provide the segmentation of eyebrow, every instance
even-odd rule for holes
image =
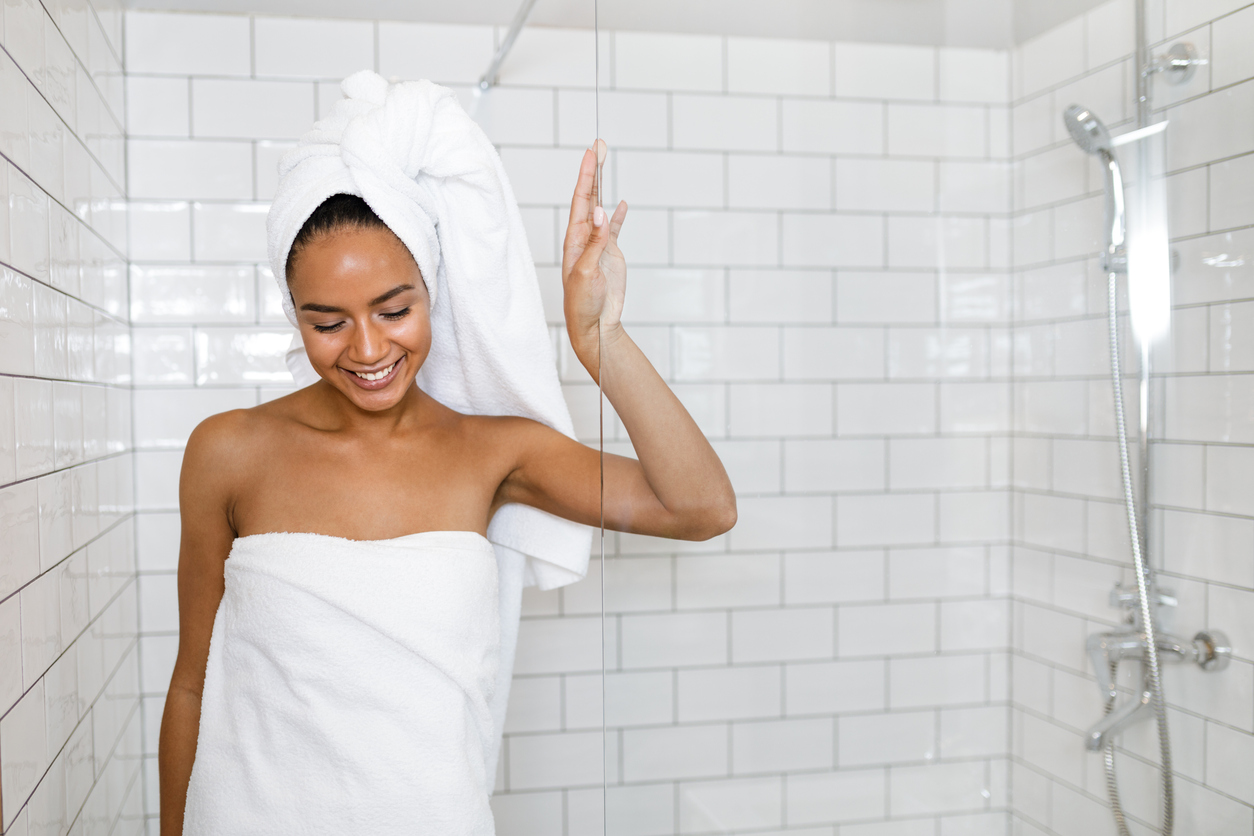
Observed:
[[[384,303],[404,292],[415,289],[415,285],[411,284],[399,285],[370,301],[368,306],[373,307]],[[301,306],[299,310],[323,313],[345,313],[344,309],[339,307],[314,303],[306,303]]]

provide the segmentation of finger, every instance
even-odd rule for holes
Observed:
[[[593,194],[596,164],[592,149],[587,149],[584,154],[581,162],[578,179],[572,199],[569,225],[573,226],[577,222],[588,220],[592,209],[594,198]]]
[[[603,139],[598,138],[594,143],[593,150],[596,158],[594,174],[594,188],[593,201],[596,206],[603,206],[604,189],[603,166],[608,154],[608,147]]]
[[[573,197],[570,216],[563,243],[563,262],[574,264],[582,252],[591,223],[593,175],[595,171],[595,163],[592,150],[588,148],[582,158],[579,177]]]
[[[589,233],[585,246],[576,263],[576,269],[595,271],[599,269],[599,259],[609,240],[609,224],[602,208],[598,207],[593,211],[600,213],[602,222],[598,225],[594,223],[589,226]]]
[[[613,215],[610,219],[609,228],[609,235],[610,241],[616,243],[618,236],[627,213],[628,208],[625,201],[620,201]]]

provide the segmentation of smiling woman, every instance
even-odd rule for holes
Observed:
[[[430,351],[429,295],[413,256],[359,196],[340,194],[323,202],[297,234],[287,260],[287,281],[294,300],[307,356],[317,373],[363,409],[379,409],[382,399],[360,400],[360,392],[379,392],[400,380],[389,392],[404,393]],[[378,286],[383,291],[363,304],[354,306],[363,289]],[[393,276],[401,283],[382,289]]]
[[[348,170],[341,159],[356,159],[316,130],[293,153],[270,216],[272,265],[304,354],[294,362],[314,383],[262,406],[212,416],[188,440],[180,484],[179,649],[162,720],[160,755],[162,833],[350,832],[492,833],[491,794],[524,582],[552,588],[582,577],[589,552],[586,526],[699,541],[727,531],[735,522],[735,497],[722,465],[696,424],[622,327],[626,264],[616,242],[628,207],[608,215],[594,200],[596,158],[590,148],[580,165],[562,259],[567,332],[576,355],[613,403],[641,458],[603,454],[572,439],[516,205],[492,146],[446,90],[423,81],[391,85],[369,72],[346,80],[343,135],[377,149],[381,126],[403,124],[404,138],[429,137],[417,174],[401,174],[390,160],[365,173]],[[381,171],[405,179],[397,188],[376,189]]]

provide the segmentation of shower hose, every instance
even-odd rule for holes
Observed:
[[[1113,271],[1108,274],[1108,319],[1112,377],[1124,499],[1139,600],[1139,620],[1144,634],[1145,648],[1144,660],[1146,684],[1151,694],[1151,702],[1157,725],[1160,750],[1162,789],[1162,835],[1171,836],[1174,826],[1174,793],[1170,746],[1158,655],[1155,616],[1151,602],[1150,575],[1141,535],[1130,465],[1124,407],[1117,308],[1117,274]],[[1119,836],[1130,836],[1119,795],[1116,777],[1114,736],[1110,735],[1104,748],[1104,760],[1107,789]],[[1114,707],[1115,701],[1112,695],[1105,706],[1107,715]],[[1112,663],[1111,682],[1115,681],[1115,667]],[[1148,401],[1143,399],[1142,408],[1148,408]],[[1148,509],[1148,497],[1142,497],[1145,504]]]

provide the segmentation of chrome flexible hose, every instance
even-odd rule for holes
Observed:
[[[1129,459],[1122,384],[1117,307],[1117,273],[1108,273],[1108,317],[1112,378],[1115,406],[1115,421],[1119,445],[1124,499],[1139,600],[1139,619],[1145,642],[1144,665],[1159,737],[1162,784],[1162,836],[1172,836],[1174,824],[1174,793],[1170,746],[1158,655],[1156,629],[1150,595],[1149,573],[1139,524]],[[1107,744],[1105,758],[1107,785],[1113,812],[1121,836],[1128,833],[1115,778],[1114,745],[1113,740]],[[1149,497],[1143,497],[1147,508]],[[1113,699],[1107,709],[1113,708]]]
[[[1118,836],[1131,836],[1123,812],[1117,784],[1114,759],[1115,755],[1115,746],[1113,734],[1108,738],[1103,750],[1107,791],[1115,821]],[[1109,715],[1117,703],[1114,694],[1106,702],[1105,714]],[[1110,666],[1110,681],[1115,683],[1117,676],[1117,664],[1113,662]]]

